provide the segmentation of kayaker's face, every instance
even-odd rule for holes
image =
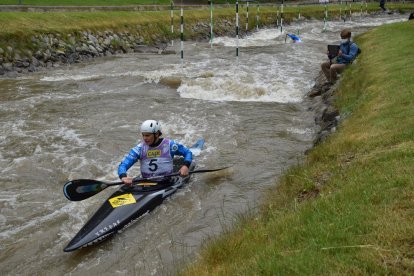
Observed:
[[[150,133],[142,133],[143,139],[145,143],[145,144],[150,145],[154,144],[156,141],[156,134]]]

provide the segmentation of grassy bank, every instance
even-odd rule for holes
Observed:
[[[243,219],[234,229],[206,245],[198,262],[189,268],[184,274],[189,275],[351,275],[414,275],[414,79],[414,56],[411,51],[414,47],[414,21],[402,23],[382,26],[361,36],[357,40],[363,51],[357,63],[345,72],[337,94],[338,98],[336,104],[345,118],[337,133],[311,151],[304,164],[290,170],[270,193],[258,216]]]
[[[8,45],[18,48],[29,48],[32,35],[38,34],[57,33],[62,35],[71,34],[84,30],[99,31],[112,30],[116,32],[128,31],[133,33],[142,32],[144,37],[150,37],[155,33],[164,33],[169,36],[170,16],[170,11],[127,12],[117,11],[108,12],[100,11],[98,12],[57,12],[39,13],[5,12],[1,13],[0,20],[0,47],[4,47]],[[289,6],[284,9],[284,22],[288,23],[293,20],[296,20],[300,11],[302,18],[324,19],[324,8],[321,4],[316,6],[302,6],[304,7]],[[195,35],[186,26],[194,25],[199,21],[204,21],[208,23],[210,19],[210,12],[207,8],[203,10],[185,10],[184,14],[185,28],[185,34],[187,38],[191,38]],[[261,7],[259,14],[260,25],[271,25],[276,23],[276,19],[277,7]],[[214,12],[215,21],[224,19],[235,24],[235,11],[233,6],[226,8],[216,8]],[[406,4],[391,4],[387,7],[397,10],[406,11],[414,9],[414,3]],[[340,11],[340,5],[332,5],[329,9],[329,18],[339,17]],[[251,30],[255,27],[255,18],[257,10],[252,7],[249,12],[251,20],[248,22]],[[240,15],[240,24],[242,27],[245,23],[245,12],[246,7],[240,7],[239,11]],[[177,10],[174,14],[175,30],[179,28],[180,16]],[[367,6],[369,12],[379,11],[379,7],[374,3]],[[175,39],[179,37],[179,33],[176,31],[174,35]],[[344,13],[344,7],[342,7],[342,16]],[[355,11],[359,11],[358,7]]]
[[[169,4],[171,0],[58,0],[60,1],[54,0],[21,0],[22,4],[26,5],[39,6],[115,6],[132,5],[155,4]],[[0,5],[19,5],[19,0],[0,0]]]

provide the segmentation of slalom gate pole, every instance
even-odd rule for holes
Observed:
[[[297,34],[299,37],[300,33],[301,18],[301,16],[300,7],[298,4],[298,23]]]
[[[276,27],[278,30],[279,26],[279,16],[280,18],[279,8],[280,7],[276,6],[277,10]]]
[[[346,19],[347,16],[349,16],[349,12],[348,11],[349,5],[347,5],[346,1],[345,4],[345,13],[344,18]],[[344,21],[345,23],[345,20]]]
[[[326,31],[327,25],[328,10],[327,9],[327,1],[325,0],[324,5],[324,24],[323,31]]]
[[[280,25],[280,30],[282,34],[283,31],[283,21],[284,17],[283,10],[284,4],[284,0],[282,0],[281,8],[281,12]]]
[[[172,0],[170,6],[170,10],[171,26],[171,32],[172,36],[171,45],[172,47],[174,43],[174,22],[173,18],[174,16],[173,11],[174,7],[174,3]]]
[[[213,0],[210,0],[210,46],[212,49],[213,45],[213,39],[214,35],[213,28]]]
[[[247,2],[246,7],[246,35],[248,31],[249,17],[249,3],[247,0],[246,4]]]
[[[236,0],[236,57],[240,56],[239,55],[239,17],[238,13],[239,7],[238,0]]]
[[[181,19],[180,30],[181,49],[181,63],[183,63],[184,55],[184,25],[183,8],[181,5],[180,15]]]
[[[256,28],[258,32],[259,29],[259,19],[260,5],[258,1],[257,5],[256,18]]]

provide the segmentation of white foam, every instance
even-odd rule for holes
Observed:
[[[287,131],[294,134],[306,135],[308,136],[312,135],[314,131],[312,129],[308,128],[300,128],[290,127],[286,129],[288,130]]]
[[[105,72],[93,74],[89,74],[91,73],[87,71],[81,74],[77,74],[63,73],[53,76],[46,76],[40,79],[42,81],[50,82],[73,81],[74,81],[97,80],[105,78],[113,78],[128,77],[126,76],[133,77],[142,76],[143,72],[139,70],[135,70],[137,71],[129,71],[117,73],[115,72],[109,73]]]
[[[88,142],[80,138],[80,136],[74,129],[70,129],[66,127],[60,127],[56,132],[57,136],[59,136],[63,138],[65,140],[79,147],[84,147],[89,144],[88,143]]]
[[[263,29],[250,35],[238,39],[234,37],[218,37],[214,39],[214,44],[223,46],[228,47],[237,47],[237,44],[240,48],[251,47],[261,47],[265,46],[274,45],[276,40],[282,40],[286,36],[285,32],[280,32],[280,30],[271,28],[273,29]]]

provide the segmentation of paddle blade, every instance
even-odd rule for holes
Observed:
[[[109,186],[107,184],[100,181],[87,179],[79,179],[66,182],[63,188],[64,195],[68,200],[75,201],[80,201],[88,198],[100,192]]]

